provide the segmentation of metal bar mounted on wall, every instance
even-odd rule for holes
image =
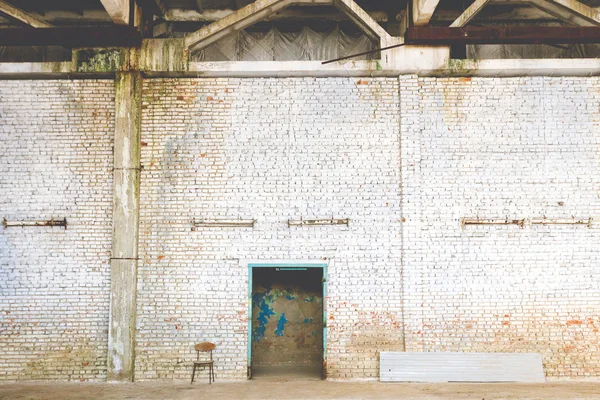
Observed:
[[[531,224],[536,225],[587,225],[588,228],[591,228],[592,222],[592,218],[584,219],[574,219],[576,218],[568,219],[557,219],[547,218],[535,218],[531,220]]]
[[[587,219],[583,218],[578,219],[574,218],[568,219],[569,218],[559,219],[542,217],[544,218],[534,218],[530,220],[525,219],[491,219],[469,218],[461,218],[461,227],[465,227],[467,225],[517,225],[523,227],[529,223],[532,225],[585,225],[590,229],[592,225],[592,218]]]
[[[525,219],[491,219],[469,218],[461,218],[461,226],[463,228],[467,225],[518,225],[523,227],[525,223]]]
[[[274,269],[277,271],[305,271],[308,269],[305,267],[278,267]]]
[[[333,217],[329,219],[313,219],[305,220],[301,218],[300,220],[288,220],[288,226],[306,226],[329,225],[349,225],[349,218],[341,219],[334,219]]]
[[[192,219],[192,231],[196,231],[196,228],[207,227],[253,227],[257,219],[206,219],[200,220]]]
[[[54,220],[54,219],[39,221],[9,221],[4,217],[3,222],[4,229],[7,229],[9,227],[41,227],[48,226],[52,227],[56,226],[63,227],[67,230],[67,221],[65,217],[61,220]]]

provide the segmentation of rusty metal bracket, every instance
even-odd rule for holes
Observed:
[[[313,219],[305,220],[301,218],[300,220],[288,220],[288,227],[295,226],[306,226],[329,225],[349,225],[349,218],[341,219],[335,219],[332,217],[329,219]]]
[[[3,222],[4,229],[7,229],[9,227],[39,227],[48,226],[52,227],[57,226],[61,226],[67,229],[67,221],[65,217],[61,220],[54,220],[53,218],[49,220],[39,221],[9,221],[4,217]]]

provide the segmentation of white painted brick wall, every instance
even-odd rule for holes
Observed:
[[[67,217],[68,229],[56,227],[0,227],[0,380],[39,379],[102,380],[106,375],[106,366],[112,202],[112,141],[114,129],[114,83],[110,81],[1,81],[0,87],[0,218],[11,220],[42,220]]]
[[[407,333],[406,337],[407,351],[484,351],[537,352],[542,353],[546,374],[551,377],[598,377],[600,370],[599,326],[600,280],[600,80],[596,78],[463,78],[439,79],[408,76],[400,78],[402,121],[403,237]],[[592,227],[568,225],[530,226],[461,226],[460,218],[477,216],[483,218],[597,218]]]
[[[204,340],[215,341],[219,349],[215,355],[217,377],[242,378],[246,377],[247,347],[248,268],[244,260],[326,260],[330,262],[328,288],[328,370],[331,377],[378,377],[378,350],[403,350],[400,257],[400,220],[398,79],[293,79],[160,79],[146,81],[144,89],[142,141],[148,144],[142,148],[141,224],[136,379],[169,378],[189,379],[193,343]],[[201,228],[193,233],[190,229],[192,218],[257,218],[255,228]],[[350,217],[350,226],[288,228],[287,219],[330,217]]]
[[[378,351],[459,351],[517,351],[542,353],[548,377],[599,377],[600,228],[600,80],[596,78],[421,78],[406,76],[395,79],[320,78],[268,79],[157,79],[145,81],[143,100],[141,214],[136,363],[136,379],[189,378],[193,342],[204,340],[217,342],[217,378],[246,377],[248,260],[311,260],[328,262],[328,369],[330,377],[377,377]],[[0,379],[104,379],[106,375],[114,115],[114,83],[110,81],[0,81],[0,209],[8,220],[68,217],[69,228],[0,228]],[[461,217],[489,218],[597,218],[592,226],[460,226]],[[192,218],[258,218],[255,228],[207,228],[191,231]],[[350,217],[350,227],[288,228],[286,220],[301,217]]]

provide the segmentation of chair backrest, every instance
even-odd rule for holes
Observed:
[[[197,359],[199,359],[199,356],[200,352],[210,352],[210,360],[212,360],[212,351],[216,349],[216,345],[210,342],[203,342],[196,344],[194,347],[197,353]]]

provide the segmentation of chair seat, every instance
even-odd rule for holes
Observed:
[[[211,361],[194,361],[194,364],[197,365],[208,365],[213,364],[213,363],[212,359]]]

